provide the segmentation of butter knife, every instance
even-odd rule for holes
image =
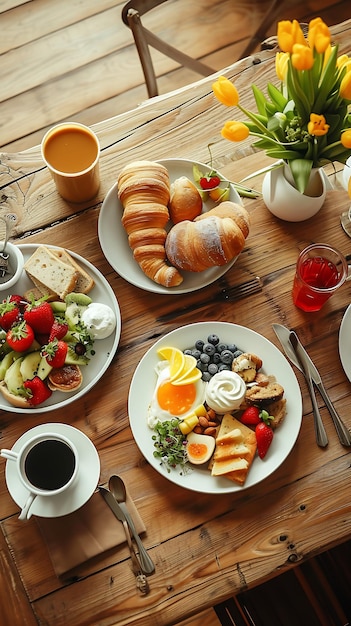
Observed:
[[[294,331],[290,331],[289,340],[295,352],[296,357],[300,365],[300,369],[304,374],[308,387],[312,403],[315,432],[317,444],[321,447],[326,447],[328,444],[328,440],[319,410],[317,402],[310,372],[308,362],[303,352],[299,351],[299,341]]]
[[[307,361],[311,377],[313,382],[320,393],[331,416],[340,442],[346,446],[351,446],[351,434],[334,407],[324,386],[319,373],[316,367],[297,337],[299,349],[301,354],[304,353]],[[301,371],[302,371],[300,363],[298,362],[296,354],[290,342],[289,337],[291,331],[283,325],[274,323],[272,326],[281,344],[286,355],[295,366]]]

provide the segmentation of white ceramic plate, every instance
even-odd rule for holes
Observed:
[[[249,329],[241,326],[224,322],[201,322],[178,328],[156,342],[152,348],[144,355],[135,372],[130,387],[128,405],[130,424],[136,443],[147,460],[158,472],[177,485],[198,492],[213,494],[236,492],[254,485],[265,479],[278,469],[292,449],[299,433],[302,417],[302,401],[300,389],[295,375],[288,361],[276,347],[264,337]],[[284,388],[287,401],[287,413],[281,425],[276,429],[274,439],[264,460],[255,458],[243,488],[222,477],[213,477],[205,467],[194,468],[191,472],[181,475],[177,468],[168,472],[153,455],[154,447],[152,439],[153,432],[147,424],[147,411],[155,387],[156,379],[154,368],[158,361],[157,350],[162,346],[172,346],[183,350],[192,347],[197,339],[206,340],[210,334],[217,334],[222,342],[234,343],[242,350],[257,354],[263,361],[262,371],[275,377]]]
[[[236,259],[223,266],[209,269],[199,273],[181,272],[184,277],[182,284],[177,287],[167,288],[155,283],[144,274],[134,259],[132,252],[128,244],[128,238],[121,222],[123,209],[117,195],[117,184],[115,184],[108,193],[102,205],[99,217],[98,228],[98,234],[101,247],[107,260],[119,275],[132,284],[145,290],[156,293],[175,294],[180,294],[194,291],[209,285],[227,272],[232,266]],[[192,167],[196,163],[202,172],[209,172],[209,166],[198,162],[181,159],[167,159],[158,161],[168,169],[171,183],[181,176],[186,176],[193,181]],[[231,184],[230,189],[230,200],[242,205],[240,196]],[[210,200],[204,203],[204,211],[214,208],[215,204]]]
[[[345,311],[340,327],[339,334],[339,353],[342,366],[346,375],[351,383],[351,304]]]
[[[95,491],[98,483],[100,472],[100,461],[96,448],[88,437],[81,431],[69,425],[58,423],[50,423],[37,426],[23,434],[15,443],[12,449],[18,452],[24,443],[32,437],[45,432],[51,432],[64,435],[73,442],[77,449],[79,457],[79,468],[77,477],[72,486],[63,493],[55,496],[37,496],[31,508],[32,514],[37,516],[50,518],[65,515],[73,512],[85,504]],[[20,508],[24,506],[29,493],[20,480],[14,461],[7,460],[5,474],[8,490],[13,499]]]
[[[18,408],[11,405],[0,394],[0,409],[20,413],[40,413],[63,408],[85,394],[99,381],[111,362],[118,346],[121,330],[121,318],[119,306],[115,295],[110,285],[101,273],[90,263],[74,252],[68,250],[69,254],[94,278],[95,284],[89,295],[93,301],[109,305],[113,310],[116,316],[116,329],[109,337],[103,340],[95,340],[94,345],[95,353],[88,366],[82,366],[83,380],[82,386],[75,392],[68,393],[54,392],[48,400],[36,408]],[[24,271],[18,282],[7,292],[21,295],[33,285]],[[23,244],[19,246],[24,256],[25,261],[34,253],[39,244]],[[3,292],[2,298],[9,294]],[[54,246],[47,246],[54,249]]]

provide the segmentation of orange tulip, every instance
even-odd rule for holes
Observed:
[[[343,146],[348,149],[351,149],[351,129],[348,129],[341,134],[340,140]]]
[[[291,61],[294,68],[300,71],[304,70],[308,70],[312,68],[314,60],[312,50],[308,47],[304,45],[298,44],[294,44],[293,48],[293,52],[291,56]]]
[[[321,136],[326,135],[330,127],[326,122],[324,115],[319,115],[311,113],[310,116],[310,121],[307,127],[309,134],[315,136]]]
[[[239,102],[239,95],[237,90],[233,83],[225,77],[220,76],[215,83],[213,83],[212,87],[214,94],[219,101],[223,104],[227,106],[236,106]]]
[[[301,45],[306,45],[306,41],[299,23],[296,19],[292,21],[287,20],[282,21],[278,22],[277,32],[278,40],[278,44],[280,48],[283,52],[292,52],[293,46],[297,43]]]
[[[221,133],[222,137],[229,140],[234,142],[238,142],[246,139],[249,135],[249,129],[244,123],[235,121],[227,121],[222,129]]]
[[[310,46],[313,51],[314,47],[318,53],[322,53],[326,51],[330,44],[331,39],[330,36],[330,32],[328,27],[321,18],[316,18],[310,21],[308,32],[308,41]]]

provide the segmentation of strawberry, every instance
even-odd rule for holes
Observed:
[[[20,310],[16,302],[12,300],[10,296],[0,304],[0,326],[4,329],[2,330],[8,331],[11,327],[18,319],[20,315]]]
[[[209,175],[205,177],[205,176],[200,178],[199,183],[200,185],[203,190],[209,190],[219,186],[221,181],[220,182],[220,178],[216,175],[212,175],[211,172]]]
[[[33,328],[34,332],[42,334],[42,335],[49,334],[51,331],[52,326],[54,322],[54,316],[53,311],[49,303],[40,301],[34,301],[26,306],[24,313],[24,318],[28,323]]]
[[[54,368],[58,368],[62,367],[65,363],[68,347],[64,341],[55,339],[55,340],[47,344],[42,350],[42,354],[46,359],[49,365],[50,365]]]
[[[34,334],[33,330],[24,320],[22,322],[14,326],[8,331],[6,336],[6,340],[10,348],[18,352],[24,352],[29,349],[33,342],[34,338]]]
[[[33,379],[24,381],[24,386],[30,393],[28,400],[29,404],[36,406],[42,403],[46,400],[51,396],[52,392],[42,379],[37,376],[36,375]]]
[[[63,337],[67,334],[68,330],[68,324],[56,318],[55,318],[50,332],[49,339],[48,341],[51,342],[55,339],[59,339],[57,340],[63,339]]]
[[[256,425],[260,423],[261,422],[260,413],[259,409],[255,406],[250,406],[244,411],[240,418],[240,420],[243,424],[248,425]]]
[[[262,459],[265,457],[273,439],[273,431],[271,427],[263,421],[256,426],[255,431],[257,443],[257,449],[259,457]]]

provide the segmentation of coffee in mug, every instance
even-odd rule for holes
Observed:
[[[60,494],[69,488],[75,480],[78,470],[78,453],[73,443],[66,437],[60,434],[48,432],[34,436],[24,443],[19,451],[2,449],[1,456],[16,464],[19,478],[25,487],[29,491],[29,495],[18,518],[22,520],[31,518],[31,508],[36,496],[50,497]]]

